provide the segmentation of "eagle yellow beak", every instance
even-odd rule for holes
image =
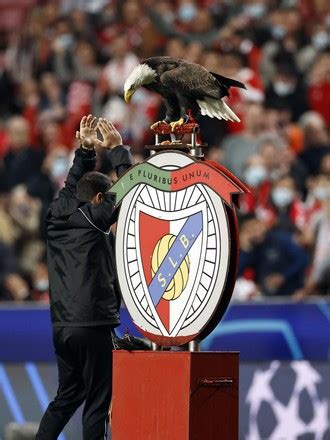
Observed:
[[[124,97],[124,98],[126,102],[130,102],[131,99],[134,93],[133,91],[129,91],[129,90],[125,92]]]

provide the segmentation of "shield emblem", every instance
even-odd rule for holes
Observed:
[[[138,265],[142,278],[142,284],[148,305],[145,312],[152,313],[161,329],[164,336],[176,336],[186,318],[191,307],[196,297],[203,268],[199,261],[205,259],[206,243],[207,210],[205,201],[194,206],[178,211],[163,211],[160,219],[159,210],[137,202],[136,211],[136,219],[139,238],[137,242]]]
[[[116,242],[116,259],[119,281],[124,301],[134,322],[144,335],[161,345],[182,345],[198,335],[211,329],[220,313],[223,314],[231,295],[236,268],[237,242],[230,239],[230,229],[235,226],[234,211],[227,206],[219,191],[219,184],[214,190],[207,170],[204,176],[185,169],[196,161],[182,153],[170,151],[154,155],[145,162],[153,166],[146,169],[140,167],[117,182],[117,192],[124,191],[117,225]],[[141,179],[151,183],[129,184]],[[172,183],[180,183],[178,189],[173,189]],[[237,190],[230,182],[230,190]],[[178,173],[171,176],[171,170]],[[225,189],[226,181],[222,180]]]

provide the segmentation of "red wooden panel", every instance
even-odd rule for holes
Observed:
[[[181,353],[159,352],[133,352],[115,351],[114,356],[113,395],[112,426],[113,440],[188,440],[189,426],[189,355]]]
[[[238,372],[239,358],[238,353],[178,352],[137,352],[115,351],[114,356],[112,429],[113,440],[238,440]]]

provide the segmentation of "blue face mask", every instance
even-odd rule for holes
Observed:
[[[313,193],[315,197],[316,198],[321,201],[325,200],[330,199],[330,188],[328,188],[324,186],[318,186],[314,189]]]
[[[74,41],[73,38],[73,36],[69,34],[64,34],[58,37],[57,38],[57,43],[60,47],[64,48],[68,48],[71,47]]]
[[[258,19],[264,16],[266,12],[266,6],[263,4],[249,4],[251,5],[246,5],[244,8],[244,12],[250,17],[256,19]]]
[[[178,16],[181,22],[187,23],[191,21],[195,18],[196,14],[196,7],[192,4],[186,3],[188,4],[184,4],[181,6],[180,7],[178,11]]]
[[[40,291],[38,292],[43,292],[48,290],[49,288],[49,282],[47,278],[43,279],[41,279],[35,282],[33,286],[35,290]]]
[[[255,165],[253,166],[249,166],[245,171],[244,176],[247,184],[251,186],[252,187],[256,187],[266,179],[267,175],[267,171],[265,167],[261,165]]]
[[[280,208],[284,208],[290,205],[292,202],[294,198],[294,194],[292,190],[288,188],[284,187],[277,187],[272,190],[271,195],[273,201],[276,207]]]
[[[325,31],[321,31],[313,35],[312,39],[312,43],[314,47],[318,50],[321,50],[328,46],[330,43],[330,38],[329,34]]]
[[[69,166],[69,162],[67,157],[65,156],[61,156],[57,158],[56,158],[52,164],[51,167],[50,171],[52,178],[58,178],[63,176],[67,174]]]
[[[274,38],[279,40],[283,38],[285,36],[286,32],[284,28],[283,27],[278,25],[271,28],[271,32]]]
[[[276,81],[275,81],[273,85],[275,92],[280,96],[286,96],[293,93],[295,90],[295,84],[287,82],[280,80]]]

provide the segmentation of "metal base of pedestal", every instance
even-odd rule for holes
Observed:
[[[136,352],[114,351],[112,427],[112,440],[238,440],[239,369],[239,352]]]

